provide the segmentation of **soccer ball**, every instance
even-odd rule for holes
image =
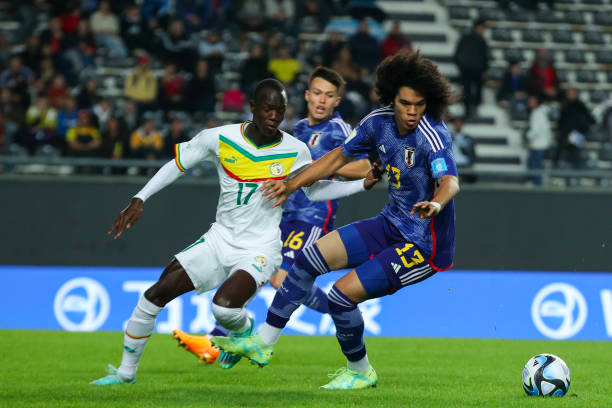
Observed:
[[[522,379],[523,387],[526,393],[531,396],[562,396],[566,394],[570,386],[570,372],[568,367],[564,361],[559,357],[551,354],[540,354],[531,358],[526,364],[522,373]]]

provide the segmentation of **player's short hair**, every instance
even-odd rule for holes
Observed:
[[[279,81],[275,79],[271,78],[267,78],[257,83],[254,91],[253,98],[254,101],[257,101],[258,96],[263,92],[267,90],[272,90],[276,91],[280,93],[286,92],[284,85]]]
[[[449,82],[440,72],[436,64],[431,60],[421,56],[419,52],[414,53],[408,50],[402,50],[397,53],[384,59],[377,68],[375,73],[376,81],[375,87],[382,104],[387,105],[392,104],[401,87],[409,87],[423,95],[426,101],[426,112],[437,119],[441,119],[447,108],[452,102],[452,92]]]
[[[334,85],[337,89],[338,94],[342,94],[343,91],[346,84],[345,80],[342,77],[338,72],[330,68],[322,66],[318,66],[318,67],[314,69],[309,78],[308,84],[310,85],[315,78],[321,78],[329,82]]]

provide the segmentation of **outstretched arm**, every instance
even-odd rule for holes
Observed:
[[[367,174],[370,170],[371,167],[368,158],[352,161],[342,167],[335,172],[335,176],[336,175],[350,179],[359,179],[367,176]]]
[[[460,190],[458,177],[451,175],[443,175],[438,181],[438,186],[431,201],[422,201],[414,204],[411,214],[418,212],[419,214],[419,218],[425,218],[437,215],[451,199],[457,195]]]
[[[151,196],[176,180],[183,174],[177,167],[174,161],[170,161],[163,166],[132,199],[129,205],[122,211],[115,221],[112,227],[107,234],[110,235],[115,234],[114,239],[119,238],[125,230],[130,228],[132,224],[138,220],[142,214],[143,208],[143,203]]]
[[[348,181],[319,180],[308,187],[301,187],[310,201],[324,201],[337,199],[358,193],[370,189],[381,179],[383,172],[380,168],[376,161],[367,173],[366,177],[358,180]],[[368,160],[368,167],[370,166]]]

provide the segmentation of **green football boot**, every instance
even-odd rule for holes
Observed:
[[[258,334],[254,334],[245,337],[229,336],[230,337],[219,336],[211,337],[211,342],[220,349],[230,354],[246,357],[251,361],[261,367],[266,366],[269,362],[272,356],[274,348],[274,345],[269,345],[264,343]]]
[[[242,355],[234,354],[229,353],[225,351],[221,351],[217,361],[219,365],[222,369],[230,369],[238,363],[242,359]],[[241,333],[236,333],[230,332],[229,335],[231,337],[246,337],[251,335],[253,331],[254,327],[254,319],[249,316],[249,320],[251,324],[249,329]]]
[[[377,374],[371,365],[366,371],[354,371],[345,367],[338,369],[335,373],[327,375],[333,379],[327,384],[320,387],[326,389],[339,390],[362,389],[373,387],[376,387],[378,379]]]
[[[127,379],[118,374],[117,369],[112,365],[108,363],[107,370],[107,376],[100,378],[89,383],[91,384],[101,386],[116,385],[131,384],[135,384],[135,378]]]

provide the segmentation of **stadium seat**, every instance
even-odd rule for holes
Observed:
[[[512,33],[511,30],[505,27],[497,27],[492,29],[491,34],[491,38],[496,41],[509,42],[513,41]]]
[[[452,6],[450,7],[449,8],[449,15],[450,19],[465,20],[471,20],[470,10],[468,7],[458,6]]]
[[[530,21],[530,14],[526,12],[508,12],[510,13],[506,13],[506,20],[514,22],[526,22]]]
[[[568,82],[569,78],[569,71],[564,69],[557,69],[557,75],[560,82]]]
[[[608,71],[607,72],[607,81],[608,83],[612,83],[612,70]]]
[[[605,147],[601,149],[599,153],[599,160],[606,161],[612,161],[612,148],[608,147]]]
[[[578,49],[569,49],[564,52],[564,57],[566,62],[571,63],[585,63],[586,61],[585,55],[584,52]]]
[[[487,72],[487,77],[491,80],[498,81],[502,82],[505,73],[505,69],[501,67],[490,67]]]
[[[597,104],[602,102],[608,99],[608,93],[605,91],[601,89],[596,89],[589,94],[589,98],[592,103],[596,103]]]
[[[604,3],[604,1],[602,0],[581,0],[582,3],[590,5],[603,5]]]
[[[479,18],[483,19],[487,21],[501,21],[505,20],[505,14],[502,9],[494,8],[481,8],[479,12]]]
[[[595,71],[581,69],[577,71],[576,76],[576,80],[581,83],[597,83],[598,81],[596,73]]]
[[[525,58],[522,50],[517,48],[506,48],[508,49],[504,49],[504,60],[507,61],[516,61],[521,62],[525,61]]]
[[[539,10],[535,15],[535,19],[537,22],[546,23],[557,23],[558,19],[556,15],[553,11],[547,10]]]
[[[606,11],[598,11],[593,14],[593,23],[598,25],[607,26],[607,27],[612,26],[612,12]]]
[[[570,44],[574,42],[574,39],[571,31],[567,30],[557,30],[552,33],[552,39],[554,43],[559,43]]]
[[[583,35],[583,42],[587,44],[597,45],[604,44],[605,42],[603,35],[600,31],[586,31],[582,33]]]
[[[597,63],[604,64],[612,64],[612,51],[608,49],[601,49],[596,51],[595,56],[595,60]]]
[[[577,24],[585,24],[585,17],[583,12],[576,10],[569,10],[564,13],[564,21],[567,23],[576,25]]]
[[[521,32],[521,39],[525,42],[540,43],[544,42],[544,38],[542,30],[530,28],[525,30]]]

